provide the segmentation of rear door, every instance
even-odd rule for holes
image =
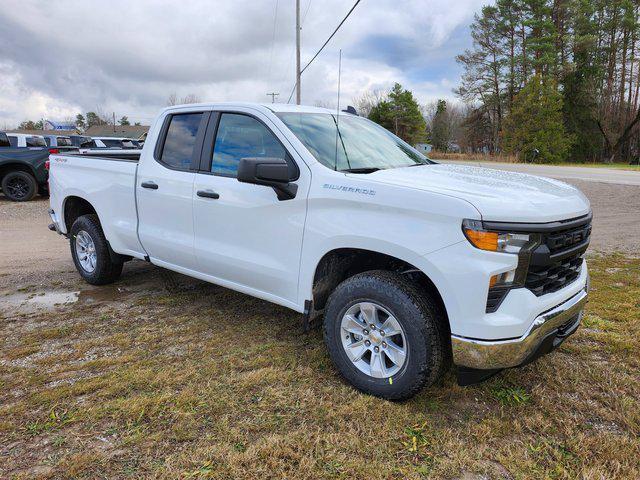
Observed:
[[[140,162],[137,175],[137,200],[139,220],[139,238],[150,258],[156,264],[171,267],[179,267],[183,269],[195,269],[193,209],[193,186],[195,175],[201,152],[202,142],[209,116],[208,112],[197,111],[181,113],[168,114],[165,118],[154,152],[145,152],[145,156]]]
[[[289,143],[266,116],[258,112],[248,110],[213,112],[203,147],[201,168],[194,183],[194,209],[195,253],[199,271],[218,279],[218,283],[283,304],[289,304],[297,301],[298,278],[309,176],[300,174],[301,160],[295,161],[285,146]],[[295,198],[281,202],[271,187],[240,183],[236,178],[239,159],[249,157],[276,157],[286,159],[290,166],[290,177],[299,187]]]

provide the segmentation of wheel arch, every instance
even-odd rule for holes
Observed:
[[[393,271],[406,276],[416,283],[433,298],[441,310],[449,328],[449,318],[443,296],[430,275],[417,265],[416,259],[403,258],[397,255],[359,247],[329,249],[316,263],[311,284],[310,293],[314,310],[323,310],[329,296],[336,286],[346,279],[363,272],[373,270],[382,270]]]
[[[31,165],[25,163],[13,162],[0,165],[0,183],[5,176],[9,173],[16,171],[20,171],[28,173],[32,175],[38,184],[36,173],[34,169]]]
[[[97,214],[95,207],[87,200],[79,196],[71,195],[65,198],[63,202],[62,208],[65,231],[69,233],[73,224],[78,217],[88,214]]]

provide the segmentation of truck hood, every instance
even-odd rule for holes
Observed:
[[[368,175],[373,181],[447,195],[462,199],[474,205],[484,220],[498,221],[542,223],[572,218],[587,214],[590,210],[589,200],[576,188],[558,180],[526,174],[465,165],[434,164],[430,165],[381,170]]]

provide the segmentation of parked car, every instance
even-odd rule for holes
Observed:
[[[13,201],[29,201],[38,193],[46,193],[48,176],[46,164],[50,152],[44,148],[29,148],[12,146],[6,133],[0,131],[0,187],[7,198]]]
[[[387,130],[366,119],[319,108],[274,104],[229,104],[175,106],[163,110],[151,129],[138,160],[76,155],[51,155],[51,228],[70,238],[72,258],[80,275],[90,284],[107,284],[118,278],[126,261],[135,258],[282,305],[304,314],[305,322],[324,314],[324,342],[337,369],[357,389],[389,399],[404,399],[437,381],[452,364],[457,365],[460,384],[477,383],[502,369],[524,365],[557,347],[579,327],[588,290],[588,273],[584,253],[589,243],[592,217],[588,200],[578,189],[556,180],[477,167],[434,163]]]
[[[111,148],[134,149],[139,148],[138,140],[122,137],[92,137],[96,142],[102,144],[104,148]]]
[[[19,133],[14,133],[8,132],[7,136],[10,142],[11,146],[18,148],[33,147],[41,148],[42,147],[47,147],[46,141],[42,135],[23,134]]]

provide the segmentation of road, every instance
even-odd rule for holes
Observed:
[[[568,166],[542,165],[521,164],[492,162],[441,160],[433,159],[443,163],[464,164],[525,173],[559,179],[587,181],[623,185],[640,186],[640,172],[607,168],[572,167]]]

